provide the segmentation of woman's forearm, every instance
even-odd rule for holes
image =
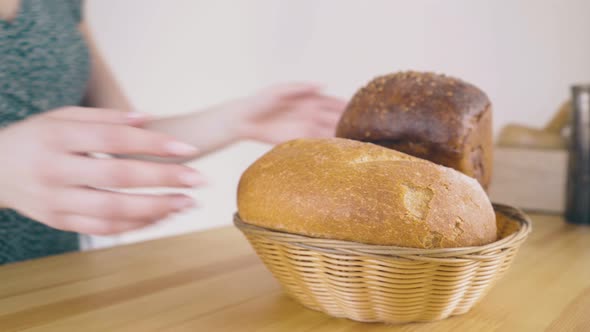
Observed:
[[[333,136],[335,125],[346,103],[341,99],[322,94],[317,85],[306,83],[286,83],[288,84],[273,85],[254,94],[201,111],[155,120],[145,125],[146,128],[161,132],[200,148],[200,153],[192,158],[178,159],[157,159],[164,162],[183,162],[209,153],[244,138],[275,144],[294,138],[305,137],[320,137]],[[92,73],[86,97],[86,101],[89,106],[126,111],[132,110],[132,106],[109,68],[98,47],[87,24],[82,22],[80,29],[89,46],[92,59]],[[158,158],[143,156],[130,156],[123,157],[154,160]]]
[[[227,103],[198,112],[155,120],[144,127],[165,133],[180,140],[194,145],[200,149],[202,155],[232,143],[238,138],[228,114],[228,108],[238,106],[239,101]],[[80,29],[89,47],[92,57],[92,71],[85,102],[94,107],[108,108],[126,111],[132,110],[132,106],[111,71],[100,51],[87,24],[82,22]]]
[[[233,108],[242,107],[246,107],[245,104],[236,101],[226,103],[200,111],[190,113],[183,115],[176,116],[154,120],[146,125],[145,128],[161,132],[169,135],[181,141],[191,144],[199,149],[199,157],[222,148],[235,142],[241,138],[240,126],[241,120],[231,116],[240,112],[232,112]]]

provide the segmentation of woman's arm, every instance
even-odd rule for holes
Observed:
[[[316,85],[302,83],[293,83],[273,86],[251,96],[231,101],[201,111],[151,121],[146,124],[145,128],[165,133],[199,148],[201,155],[214,151],[241,139],[251,139],[271,143],[275,143],[299,137],[326,137],[333,136],[336,124],[345,105],[343,100],[322,94]],[[90,49],[92,60],[92,73],[86,99],[90,106],[127,110],[131,110],[131,106],[102,55],[87,24],[83,22],[80,27]]]
[[[204,180],[199,173],[187,166],[122,159],[99,159],[86,157],[92,152],[120,155],[138,154],[165,157],[193,155],[196,151],[193,147],[162,134],[140,128],[146,119],[122,112],[99,108],[64,107],[33,116],[0,129],[0,155],[5,156],[0,173],[0,205],[10,208],[54,228],[92,234],[111,234],[146,226],[193,205],[192,197],[178,194],[152,195],[127,193],[111,189],[156,187],[185,188],[202,185]]]
[[[91,74],[84,100],[85,104],[92,107],[114,109],[116,110],[129,111],[133,109],[131,104],[123,92],[119,83],[116,79],[99,49],[87,23],[83,21],[80,25],[80,30],[86,42],[89,49],[91,60]]]
[[[233,142],[238,139],[235,131],[227,130],[227,127],[215,128],[224,125],[213,114],[223,108],[230,107],[229,103],[206,111],[151,121],[146,128],[166,133],[178,138],[183,137],[187,143],[198,143],[200,151],[207,152],[224,146]],[[91,57],[91,75],[85,98],[85,104],[92,107],[107,108],[130,112],[133,108],[112,72],[97,44],[87,23],[83,21],[80,26],[80,30],[88,46]]]
[[[306,137],[333,137],[334,129],[345,104],[342,100],[320,94],[317,86],[303,83],[292,83],[273,86],[250,96],[223,103],[199,112],[195,112],[184,115],[162,119],[148,123],[147,128],[166,133],[196,146],[200,151],[200,156],[218,149],[241,139],[249,139],[274,144],[291,139]]]

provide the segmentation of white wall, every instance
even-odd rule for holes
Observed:
[[[328,92],[347,97],[374,76],[403,69],[432,70],[457,76],[477,85],[487,92],[495,106],[496,131],[509,121],[541,126],[569,94],[569,87],[573,82],[590,81],[590,0],[445,0],[398,1],[392,0],[251,0],[247,1],[135,0],[95,0],[88,3],[88,17],[99,43],[130,98],[138,108],[163,116],[199,108],[229,98],[245,94],[273,82],[288,80],[313,80],[324,84]],[[235,206],[235,187],[241,171],[269,147],[246,143],[193,164],[211,177],[212,187],[195,194],[204,203],[202,208],[166,226],[125,236],[124,239],[136,239],[228,223]]]

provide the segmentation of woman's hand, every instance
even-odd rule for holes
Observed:
[[[197,151],[194,147],[175,140],[168,136],[135,127],[142,124],[147,119],[139,114],[100,109],[85,109],[77,107],[69,107],[42,114],[0,129],[0,153],[2,160],[0,171],[0,206],[12,208],[23,214],[57,229],[93,234],[112,234],[142,227],[164,218],[169,214],[191,207],[194,203],[190,197],[178,194],[154,196],[119,193],[99,188],[168,187],[191,187],[204,183],[202,177],[190,167],[174,164],[163,164],[127,159],[98,159],[90,157],[89,153],[101,153],[127,155],[137,154],[164,157],[184,157],[196,155]]]
[[[292,139],[304,137],[333,137],[337,123],[347,103],[342,99],[322,94],[316,85],[299,83],[272,86],[254,95],[241,100],[230,112],[232,118],[236,121],[239,134],[243,138],[253,139],[275,144]]]
[[[317,86],[310,84],[285,84],[273,86],[251,96],[224,103],[208,109],[183,115],[160,119],[147,123],[145,127],[155,131],[166,133],[198,147],[202,155],[220,149],[241,139],[251,139],[273,144],[297,138],[310,137],[333,137],[337,123],[347,103],[341,99],[322,94]],[[177,158],[173,161],[185,161],[191,158]]]

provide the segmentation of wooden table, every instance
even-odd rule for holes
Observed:
[[[493,331],[590,331],[590,227],[567,226],[560,217],[533,215],[534,231],[519,253],[511,269],[484,300],[469,313],[438,322],[395,326],[359,323],[343,319],[336,319],[304,308],[284,295],[275,281],[256,256],[239,231],[231,227],[98,251],[70,254],[0,267],[0,331],[230,331]]]

